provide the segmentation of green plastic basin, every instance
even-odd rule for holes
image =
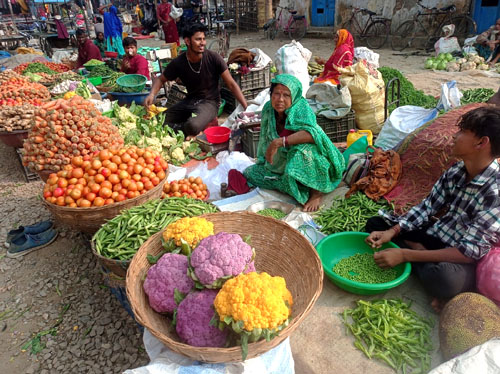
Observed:
[[[363,283],[347,279],[338,275],[332,271],[333,267],[342,259],[355,255],[357,253],[373,253],[374,251],[369,245],[364,242],[365,238],[370,234],[361,232],[343,232],[330,235],[320,241],[316,247],[316,249],[321,260],[325,273],[330,280],[339,287],[351,293],[365,295],[379,294],[398,286],[405,282],[408,278],[411,272],[411,263],[402,263],[395,267],[398,275],[397,278],[390,282],[373,284],[371,283]],[[390,248],[399,248],[395,243],[389,242],[382,246],[380,250]]]

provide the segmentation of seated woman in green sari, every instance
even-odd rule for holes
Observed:
[[[268,189],[279,190],[292,196],[301,204],[306,212],[315,211],[319,208],[323,194],[331,192],[340,183],[344,167],[344,161],[341,154],[317,123],[315,115],[307,102],[302,96],[302,86],[299,80],[292,75],[282,74],[272,79],[271,92],[271,100],[263,106],[260,135],[257,152],[257,163],[244,171],[244,175],[251,186],[257,186]]]

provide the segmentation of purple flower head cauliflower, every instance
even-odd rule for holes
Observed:
[[[192,346],[201,347],[224,347],[226,343],[227,331],[220,331],[216,326],[210,326],[210,321],[214,314],[213,302],[218,292],[217,290],[204,289],[202,291],[189,294],[179,305],[177,312],[177,318],[176,331],[180,338],[186,343]]]
[[[221,232],[219,233],[202,239],[190,257],[190,264],[192,268],[191,276],[207,288],[220,288],[224,280],[242,273],[253,260],[254,253],[252,248],[249,244],[245,243],[239,235]]]
[[[144,289],[149,298],[150,305],[156,312],[163,313],[173,313],[177,306],[174,297],[174,290],[176,289],[180,292],[186,294],[194,287],[194,281],[187,275],[188,265],[188,260],[186,256],[178,254],[167,253],[161,257],[159,261],[148,270],[147,276],[144,282]]]

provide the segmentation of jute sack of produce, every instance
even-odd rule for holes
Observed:
[[[355,112],[356,123],[358,128],[366,130],[371,130],[373,134],[378,134],[383,126],[384,120],[385,86],[382,76],[376,69],[369,69],[363,59],[359,62],[349,67],[338,69],[341,74],[339,79],[340,83],[343,87],[348,87],[352,100],[352,108]]]

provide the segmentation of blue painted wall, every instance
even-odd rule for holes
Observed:
[[[333,26],[335,18],[335,0],[312,0],[311,9],[311,22],[312,26],[324,27],[325,26]]]
[[[486,30],[491,26],[494,25],[497,19],[500,18],[500,5],[498,0],[475,0],[474,7],[474,12],[473,17],[477,24],[478,34]]]

